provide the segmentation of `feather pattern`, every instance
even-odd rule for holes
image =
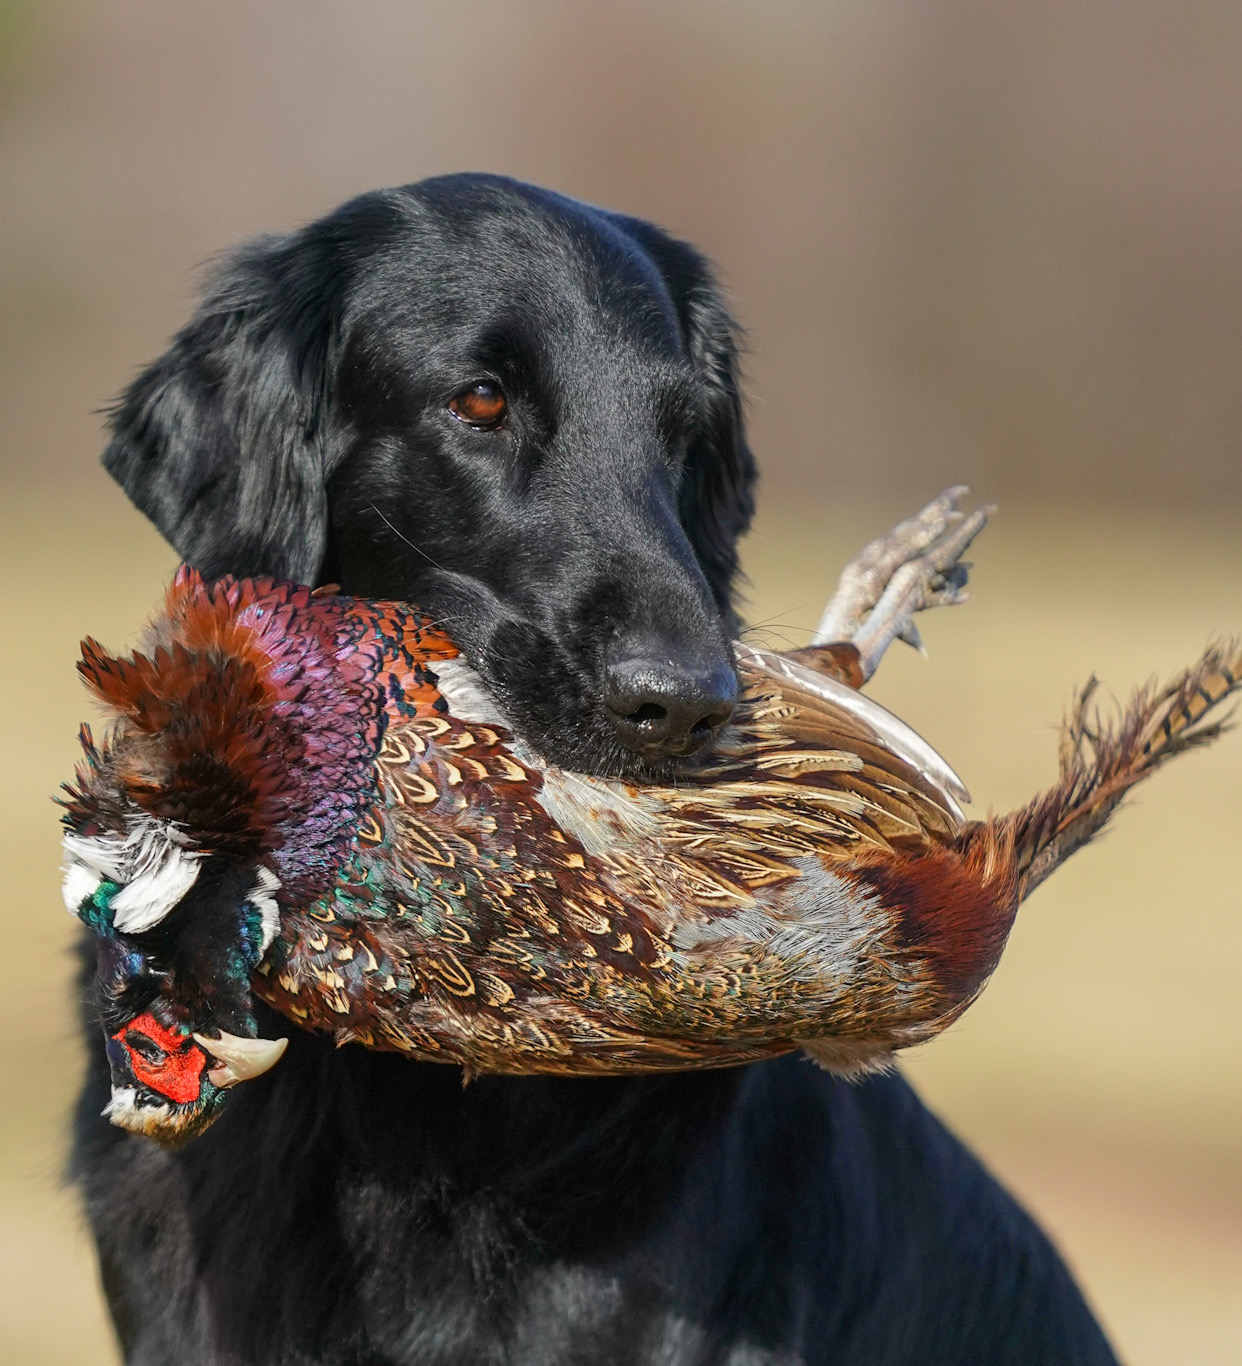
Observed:
[[[1142,693],[1112,730],[1088,718],[1089,686],[1067,725],[1060,783],[1019,813],[978,822],[964,817],[965,788],[948,764],[904,723],[806,660],[738,647],[742,703],[716,745],[665,783],[640,783],[573,774],[545,764],[516,734],[451,643],[410,609],[259,581],[210,585],[183,569],[144,652],[119,661],[87,642],[82,672],[116,717],[105,746],[83,733],[86,761],[66,799],[67,851],[116,837],[135,819],[169,821],[204,868],[238,867],[239,924],[255,946],[233,962],[239,1000],[251,991],[300,1026],[355,1043],[484,1072],[606,1073],[734,1064],[799,1048],[845,1073],[884,1065],[894,1050],[931,1038],[970,1005],[999,960],[1021,896],[1101,826],[1129,786],[1170,756],[1217,734],[1204,714],[1238,686],[1239,649],[1219,647],[1167,689]],[[124,944],[110,965],[162,954],[165,962],[205,915],[187,902],[151,933],[166,936],[148,952],[141,930],[118,912],[125,890],[113,880],[103,894],[76,875],[66,897],[99,934]],[[167,972],[155,986],[161,1028],[209,1036],[202,953],[186,980]],[[131,969],[110,1000],[135,992]]]
[[[961,813],[943,778],[948,766],[922,767],[925,744],[874,704],[842,703],[826,679],[770,671],[757,651],[740,660],[746,691],[737,719],[710,757],[679,774],[676,784],[639,786],[542,767],[520,742],[496,727],[447,715],[393,716],[377,758],[381,794],[333,893],[289,917],[295,933],[281,935],[256,987],[259,995],[305,1024],[369,1043],[491,1071],[607,1071],[735,1062],[784,1050],[817,1033],[913,1042],[940,1011],[928,967],[900,941],[890,889],[875,886],[870,860],[938,847],[950,879]]]

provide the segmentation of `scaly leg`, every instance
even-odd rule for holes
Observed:
[[[918,513],[869,545],[845,567],[809,647],[851,644],[858,650],[858,666],[864,682],[872,676],[889,644],[897,637],[922,650],[922,641],[913,619],[915,613],[931,607],[957,604],[969,599],[965,587],[970,566],[960,559],[996,508],[987,505],[966,516],[956,505],[969,489],[955,485]]]

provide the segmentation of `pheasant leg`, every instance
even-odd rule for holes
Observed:
[[[966,515],[957,504],[969,489],[956,485],[885,535],[871,542],[845,567],[812,640],[810,648],[850,645],[856,647],[862,683],[872,676],[891,641],[898,638],[922,650],[922,640],[913,619],[915,613],[932,607],[958,604],[969,599],[965,587],[970,566],[960,559],[996,508],[988,505]]]

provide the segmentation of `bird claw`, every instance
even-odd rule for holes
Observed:
[[[900,639],[926,654],[913,614],[932,607],[957,605],[969,599],[966,587],[970,565],[960,559],[996,508],[990,504],[967,515],[956,505],[969,491],[964,485],[950,488],[914,516],[870,543],[846,566],[812,640],[812,647],[835,643],[851,643],[857,648],[864,681],[872,676],[891,640]]]

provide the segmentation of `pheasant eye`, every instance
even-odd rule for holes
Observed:
[[[160,1066],[165,1060],[167,1055],[164,1050],[153,1040],[138,1030],[131,1028],[126,1035],[126,1042],[131,1051],[137,1054],[150,1066]]]
[[[476,429],[493,430],[503,422],[507,412],[507,403],[504,393],[498,385],[484,380],[459,392],[448,403],[449,410],[458,420]]]

